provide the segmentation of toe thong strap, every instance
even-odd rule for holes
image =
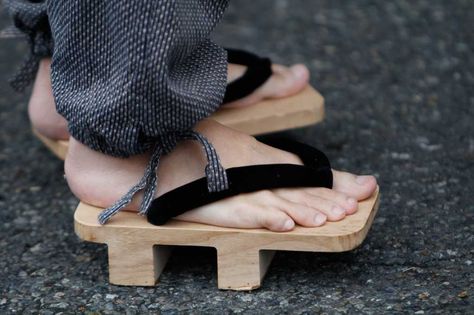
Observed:
[[[212,144],[202,135],[195,131],[186,131],[173,134],[163,138],[155,148],[143,175],[140,181],[135,185],[121,198],[113,205],[100,213],[98,217],[99,224],[104,224],[113,216],[129,204],[136,193],[142,190],[144,191],[143,199],[140,206],[139,213],[145,216],[153,200],[158,183],[157,172],[159,165],[161,156],[170,152],[179,140],[196,140],[202,145],[206,155],[207,163],[205,171],[207,182],[207,188],[209,192],[218,192],[228,189],[229,185],[226,171],[221,164],[216,151]]]
[[[250,193],[263,190],[284,188],[319,187],[332,188],[333,180],[331,166],[325,154],[314,148],[298,142],[281,139],[267,140],[263,142],[279,149],[293,153],[300,157],[304,165],[288,164],[263,164],[229,168],[225,171],[229,185],[227,189],[211,193],[206,185],[207,178],[201,178],[170,191],[153,200],[147,212],[148,221],[155,225],[163,225],[172,218],[180,215],[190,210],[230,197],[245,193]]]
[[[243,76],[232,82],[227,85],[226,92],[224,98],[223,103],[228,103],[242,98],[249,95],[266,82],[272,74],[270,59],[260,57],[251,53],[242,50],[230,49],[226,49],[228,54],[228,62],[231,63],[247,66],[247,69]]]

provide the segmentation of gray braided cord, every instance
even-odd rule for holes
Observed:
[[[116,214],[131,202],[135,194],[140,190],[144,190],[144,195],[139,210],[139,214],[144,215],[146,214],[153,199],[157,188],[158,181],[157,172],[162,154],[170,152],[178,140],[196,140],[201,144],[205,152],[207,163],[205,170],[208,192],[216,192],[228,189],[229,185],[226,171],[221,164],[216,151],[212,144],[202,135],[195,131],[187,131],[189,132],[178,133],[171,137],[165,137],[161,143],[165,148],[157,145],[151,157],[143,176],[139,182],[134,186],[121,198],[112,206],[106,209],[99,214],[98,220],[101,225],[105,224],[110,218]]]

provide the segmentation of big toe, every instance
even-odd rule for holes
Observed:
[[[271,87],[268,92],[274,97],[283,97],[291,95],[296,93],[303,89],[307,84],[309,80],[310,75],[309,71],[305,65],[297,64],[290,67],[286,67],[278,65],[273,65],[273,70],[274,74],[270,80],[269,88]]]
[[[346,172],[337,171],[333,170],[333,189],[340,192],[344,193],[360,201],[365,199],[369,197],[373,194],[376,189],[377,185],[377,181],[375,177],[371,175],[356,175]]]
[[[292,66],[289,69],[294,77],[295,79],[295,81],[307,83],[309,79],[310,74],[308,69],[305,65],[301,64],[296,64]]]

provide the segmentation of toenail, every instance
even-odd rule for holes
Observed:
[[[325,223],[326,218],[325,216],[319,213],[315,215],[314,220],[315,224],[319,224],[318,225],[323,223],[324,221]]]
[[[345,210],[342,208],[338,206],[334,206],[332,209],[332,213],[337,216],[339,216],[345,213]]]
[[[358,184],[362,185],[366,183],[367,183],[368,179],[369,181],[370,176],[357,176],[356,181]]]
[[[306,75],[306,71],[302,68],[298,67],[294,67],[292,70],[293,74],[297,77],[300,78],[305,76]]]
[[[357,200],[351,197],[347,198],[347,201],[349,205],[353,206],[357,205]]]

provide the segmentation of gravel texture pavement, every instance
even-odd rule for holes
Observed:
[[[26,109],[28,94],[16,94],[5,83],[28,51],[23,42],[16,40],[0,41],[0,314],[104,314],[189,313],[222,314],[232,313],[353,314],[473,314],[474,284],[474,0],[406,0],[384,1],[360,0],[349,1],[335,0],[234,0],[214,37],[222,44],[250,49],[282,63],[303,62],[311,68],[313,85],[326,97],[327,115],[323,124],[290,132],[327,152],[336,168],[377,175],[382,191],[381,207],[367,239],[358,249],[348,253],[328,254],[278,252],[260,290],[249,292],[219,291],[216,286],[216,256],[212,249],[180,248],[176,250],[162,276],[160,284],[154,288],[112,286],[107,283],[107,247],[80,241],[73,232],[73,212],[78,201],[69,191],[63,176],[62,163],[51,155],[31,134]],[[0,26],[7,25],[5,14],[1,14]]]

